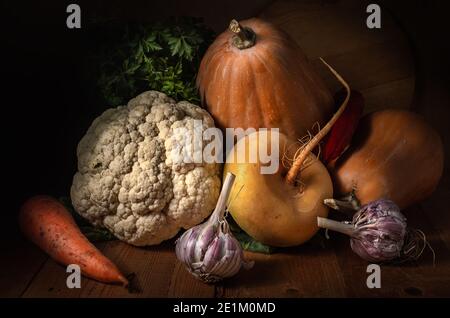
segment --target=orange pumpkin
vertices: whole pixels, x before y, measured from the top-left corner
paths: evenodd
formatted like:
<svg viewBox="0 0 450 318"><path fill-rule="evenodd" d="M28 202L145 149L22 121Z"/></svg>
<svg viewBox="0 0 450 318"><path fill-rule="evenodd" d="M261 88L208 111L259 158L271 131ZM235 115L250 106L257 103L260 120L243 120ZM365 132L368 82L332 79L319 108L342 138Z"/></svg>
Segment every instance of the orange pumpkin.
<svg viewBox="0 0 450 318"><path fill-rule="evenodd" d="M203 58L198 72L197 83L203 103L213 116L219 128L279 128L282 133L294 138L302 138L316 123L325 124L333 110L332 96L307 59L300 49L288 35L271 24L256 18L239 23L233 19L228 30L221 34L209 48Z"/></svg>

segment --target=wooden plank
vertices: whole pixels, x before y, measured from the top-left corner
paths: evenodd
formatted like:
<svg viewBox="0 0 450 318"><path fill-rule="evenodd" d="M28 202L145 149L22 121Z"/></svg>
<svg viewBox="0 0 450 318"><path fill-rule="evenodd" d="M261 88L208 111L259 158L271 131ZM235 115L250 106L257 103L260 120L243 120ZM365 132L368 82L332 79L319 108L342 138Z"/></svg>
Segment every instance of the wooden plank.
<svg viewBox="0 0 450 318"><path fill-rule="evenodd" d="M430 249L426 249L421 257L417 262L407 265L401 267L409 279L410 286L406 286L402 289L409 295L408 290L422 291L422 295L426 297L450 297L450 250L443 240L440 232L430 220L429 215L422 207L422 205L417 205L405 211L409 227L420 229L426 234L426 238L433 249L436 256L436 261L433 265L433 254Z"/></svg>
<svg viewBox="0 0 450 318"><path fill-rule="evenodd" d="M67 275L63 267L50 260L46 264L42 270L25 293L23 297L163 297L167 296L168 286L173 268L174 260L168 248L167 244L164 244L157 250L146 249L133 247L118 241L99 244L99 249L108 257L115 262L120 269L125 273L135 273L136 277L133 283L138 292L131 294L123 287L104 284L85 278L82 279L82 289L68 289L66 286L66 279Z"/></svg>
<svg viewBox="0 0 450 318"><path fill-rule="evenodd" d="M404 79L398 80L384 84L361 90L361 92L365 98L365 105L364 114L374 111L389 108L394 108L405 109L409 108L413 101L413 97L411 93L415 85L415 80L412 76Z"/></svg>
<svg viewBox="0 0 450 318"><path fill-rule="evenodd" d="M421 203L421 206L425 214L432 224L434 229L439 233L440 237L450 252L450 217L448 205L448 201L450 197L450 189L443 185L442 185L436 189L436 190L430 198Z"/></svg>
<svg viewBox="0 0 450 318"><path fill-rule="evenodd" d="M414 74L413 70L405 63L398 63L398 60L407 59L408 51L405 47L397 47L393 48L393 43L388 41L386 42L363 46L357 49L342 54L332 55L323 55L323 58L337 70L344 77L351 87L360 90L371 88L380 85L387 85L392 82L409 78L411 79ZM338 82L322 64L318 59L312 59L311 61L329 88L333 91L342 88ZM409 86L410 89L409 94L412 98L414 86ZM391 93L395 94L397 92L393 89ZM393 50L388 54L385 52Z"/></svg>
<svg viewBox="0 0 450 318"><path fill-rule="evenodd" d="M392 106L396 108L410 108L414 93L415 71L414 62L408 40L388 11L383 10L382 29L369 29L366 25L367 15L366 11L367 1L345 0L327 0L318 2L309 0L280 0L275 2L262 12L261 16L278 26L289 34L311 61L332 92L342 87L317 58L323 57L345 78L352 88L363 91L368 106L367 110L377 110Z"/></svg>
<svg viewBox="0 0 450 318"><path fill-rule="evenodd" d="M325 242L323 247L317 245L314 241L298 248L284 249L279 253L269 255L246 253L246 257L256 261L255 267L248 271L241 271L237 276L218 285L216 295L222 297L378 297L421 296L450 296L450 264L448 249L419 208L405 212L412 226L421 226L426 233L438 256L437 266L433 267L429 252L416 264L396 266L392 265L382 265L382 289L368 289L366 285L367 274L366 269L368 263L362 260L350 250L348 239L338 234L331 234L332 239ZM82 289L68 289L65 285L66 274L63 267L50 260L45 265L25 293L23 297L203 297L214 297L214 285L207 285L193 278L175 258L172 241L153 248L140 248L132 247L120 242L111 242L100 246L105 255L113 259L124 272L135 272L137 277L137 286L140 292L131 294L121 287L102 284L83 278Z"/></svg>
<svg viewBox="0 0 450 318"><path fill-rule="evenodd" d="M367 2L354 0L346 1L327 0L323 1L299 0L278 0L262 12L261 17L275 24L288 33L302 49L309 58L316 58L320 56L324 56L341 54L358 49L363 46L382 43L388 40L393 43L397 40L406 43L405 36L388 12L383 12L382 29L369 29L366 25L367 14L366 10Z"/></svg>
<svg viewBox="0 0 450 318"><path fill-rule="evenodd" d="M174 242L170 241L154 247L140 248L131 246L118 241L98 244L99 249L108 257L115 262L124 273L134 273L135 277L132 281L133 293L122 287L104 284L82 277L82 289L70 289L66 287L66 275L64 267L51 260L47 262L23 295L25 297L168 297L214 297L214 286L205 284L193 278L177 261L174 251Z"/></svg>
<svg viewBox="0 0 450 318"><path fill-rule="evenodd" d="M251 253L246 252L246 257L255 261L255 267L247 271L243 270L236 276L222 283L220 287L220 296L233 298L234 297L341 297L345 296L345 286L340 274L337 259L333 251L313 244L306 244L306 245L294 248L284 249L278 253L270 255Z"/></svg>
<svg viewBox="0 0 450 318"><path fill-rule="evenodd" d="M202 298L209 298L215 296L215 284L207 284L200 281L194 278L184 267L181 263L177 261L173 272L171 281L168 293L168 297L183 298L189 298L193 297Z"/></svg>
<svg viewBox="0 0 450 318"><path fill-rule="evenodd" d="M176 258L174 247L174 239L163 243L157 246L142 248L134 247L118 241L115 246L109 246L110 250L102 250L106 255L110 255L111 259L117 259L116 263L121 268L123 268L125 273L135 273L135 278L133 283L137 289L137 292L130 293L124 289L111 286L103 285L101 290L93 292L92 296L111 297L210 297L214 295L214 287L206 285L192 277L179 263ZM91 296L83 293L81 297L87 297Z"/></svg>
<svg viewBox="0 0 450 318"><path fill-rule="evenodd" d="M27 298L32 298L37 297L41 298L58 297L79 297L81 290L79 289L68 289L66 285L66 278L67 278L64 267L49 259L42 268L33 280L27 290L23 293L22 297ZM82 278L81 282L82 288L86 288L90 281Z"/></svg>
<svg viewBox="0 0 450 318"><path fill-rule="evenodd" d="M34 245L27 241L17 233L18 234L8 238L8 242L4 241L4 248L2 248L2 255L0 264L0 297L20 297L34 277L42 267L48 257Z"/></svg>
<svg viewBox="0 0 450 318"><path fill-rule="evenodd" d="M365 283L369 274L366 270L368 263L361 259L351 251L348 239L339 234L331 234L336 243L336 253L338 257L342 275L346 283L348 296L353 297L411 297L415 296L434 297L448 297L450 294L450 263L448 257L449 253L439 236L418 207L414 207L404 212L408 216L409 225L413 227L420 227L427 235L427 237L437 254L442 256L434 268L430 251L425 251L420 260L412 263L406 263L399 265L381 265L381 289L369 289Z"/></svg>
<svg viewBox="0 0 450 318"><path fill-rule="evenodd" d="M44 298L55 297L80 297L83 290L87 290L92 291L98 283L83 277L81 280L81 289L69 289L66 285L67 274L65 271L65 267L57 263L51 259L48 259L40 271L33 280L27 290L23 293L22 297L28 298L31 297L40 297ZM99 244L99 248L101 248L106 244Z"/></svg>

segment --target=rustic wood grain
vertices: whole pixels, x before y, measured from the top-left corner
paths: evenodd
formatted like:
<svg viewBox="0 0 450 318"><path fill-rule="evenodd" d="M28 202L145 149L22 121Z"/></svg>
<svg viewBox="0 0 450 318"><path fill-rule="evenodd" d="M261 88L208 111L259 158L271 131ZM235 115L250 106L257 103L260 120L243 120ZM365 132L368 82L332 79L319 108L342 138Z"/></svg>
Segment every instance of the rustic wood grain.
<svg viewBox="0 0 450 318"><path fill-rule="evenodd" d="M99 245L99 249L108 257L115 262L124 274L135 273L135 278L132 282L132 287L136 290L132 293L120 286L115 286L99 283L87 278L82 278L82 289L67 289L66 282L67 275L63 266L56 264L53 260L49 260L24 294L23 297L53 297L56 295L59 297L167 297L168 287L170 283L175 261L172 250L170 248L169 244L164 244L156 248L151 249L147 248L137 248L118 241L105 243Z"/></svg>
<svg viewBox="0 0 450 318"><path fill-rule="evenodd" d="M42 298L51 297L80 297L83 290L89 290L91 286L89 281L82 279L81 283L82 289L68 289L66 286L66 277L65 268L52 260L48 260L42 268L37 276L32 280L30 285L22 295L23 298L36 297Z"/></svg>
<svg viewBox="0 0 450 318"><path fill-rule="evenodd" d="M36 276L44 264L48 257L31 243L27 241L21 236L17 234L17 236L9 237L7 242L3 240L2 256L0 260L0 287L0 297L19 297L27 288L32 279Z"/></svg>
<svg viewBox="0 0 450 318"><path fill-rule="evenodd" d="M121 287L103 284L87 279L82 279L82 289L68 289L65 284L66 274L64 268L49 259L22 296L25 297L225 297L229 298L242 297L433 297L450 297L450 256L447 239L442 237L442 231L437 231L433 223L429 220L431 212L418 205L405 211L411 226L423 230L436 254L436 264L434 265L431 251L427 249L419 261L400 265L381 265L382 289L369 289L366 285L367 274L366 269L368 264L351 251L348 238L340 234L330 232L330 240L325 240L321 234L303 246L279 250L276 254L268 255L246 252L245 257L256 262L254 269L241 272L235 277L217 285L205 284L193 278L176 259L173 248L173 240L153 248L137 248L118 241L100 244L99 248L109 257L126 273L134 272L137 276L134 285L139 291L132 293ZM334 213L331 217L344 219L345 217Z"/></svg>
<svg viewBox="0 0 450 318"><path fill-rule="evenodd" d="M409 54L409 50L396 50L389 54L385 53L391 48L391 42L384 42L382 43L364 46L356 50L345 53L333 55L323 55L323 58L337 70L344 77L351 87L360 90L371 88L381 85L385 86L396 81L406 79L411 79L413 74L406 64L400 64L394 68L391 66ZM330 88L334 91L342 87L337 81L323 65L319 60L315 59L312 62ZM409 103L412 99L414 86L409 86ZM379 63L371 63L370 60L377 60ZM389 93L395 95L397 91L393 90ZM410 105L404 105L407 109ZM368 102L371 102L369 95Z"/></svg>
<svg viewBox="0 0 450 318"><path fill-rule="evenodd" d="M226 297L345 297L345 285L340 273L340 271L335 253L317 242L319 239L313 241L303 246L281 250L277 253L272 255L267 255L252 253L246 253L247 258L255 261L255 267L248 271L241 271L238 275L223 283L221 296Z"/></svg>
<svg viewBox="0 0 450 318"><path fill-rule="evenodd" d="M209 298L215 296L215 284L206 284L193 277L184 267L180 262L176 261L175 267L173 273L167 296L169 297L182 298L189 298L193 297L202 298Z"/></svg>
<svg viewBox="0 0 450 318"><path fill-rule="evenodd" d="M415 297L450 296L450 263L448 247L435 230L419 206L406 211L411 225L421 228L425 233L437 256L435 266L433 266L431 251L427 250L419 261L408 264L396 265L381 265L382 273L382 289L369 289L366 285L367 276L366 269L368 264L351 251L348 238L336 233L330 233L330 240L321 240L320 244L313 242L296 248L284 249L273 255L268 255L245 252L247 258L256 261L255 267L247 271L242 271L236 276L220 284L215 285L205 284L193 278L175 258L172 248L167 244L150 249L133 247L120 242L111 242L100 246L101 250L121 267L136 273L139 291L131 293L119 286L110 286L87 279L82 279L82 289L68 289L65 284L66 274L63 267L49 259L22 297L215 297L225 297L229 298L242 297Z"/></svg>
<svg viewBox="0 0 450 318"><path fill-rule="evenodd" d="M37 297L41 298L52 297L80 297L83 295L87 296L96 294L99 295L103 289L108 288L121 288L116 286L111 287L106 285L97 283L89 279L83 278L81 280L81 289L69 289L66 285L67 274L65 270L65 267L57 263L51 259L48 259L36 277L32 281L30 285L22 296L26 298L31 297ZM107 245L114 244L115 242L99 244L98 247L105 252L106 256L111 257L110 253L108 253Z"/></svg>
<svg viewBox="0 0 450 318"><path fill-rule="evenodd" d="M118 241L98 244L99 249L108 257L115 262L124 274L134 273L134 277L131 281L131 291L120 286L106 285L87 278L82 278L82 289L70 289L66 287L67 274L64 267L49 259L24 293L22 297L213 297L215 293L214 286L205 284L193 278L177 260L174 251L174 241L169 241L155 247L143 248L134 247Z"/></svg>
<svg viewBox="0 0 450 318"><path fill-rule="evenodd" d="M403 105L407 105L411 100L411 87L415 86L415 81L413 77L408 77L408 78L397 80L365 89L362 89L361 92L365 99L365 113L369 113L373 111L388 108L403 108Z"/></svg>

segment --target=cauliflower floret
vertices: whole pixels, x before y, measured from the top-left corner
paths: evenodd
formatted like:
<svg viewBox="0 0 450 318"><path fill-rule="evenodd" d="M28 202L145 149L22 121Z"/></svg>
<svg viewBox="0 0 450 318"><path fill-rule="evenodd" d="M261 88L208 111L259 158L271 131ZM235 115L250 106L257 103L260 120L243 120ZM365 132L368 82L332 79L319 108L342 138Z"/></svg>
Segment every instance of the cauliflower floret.
<svg viewBox="0 0 450 318"><path fill-rule="evenodd" d="M154 91L147 91L129 101L128 105L107 110L94 121L77 147L78 171L75 175L71 189L71 198L75 210L94 225L106 227L118 238L131 244L140 246L157 244L176 235L180 228L190 228L205 219L213 210L220 191L220 163L188 162L180 161L176 155L191 154L193 158L201 152L206 142L192 137L197 133L214 126L213 119L206 111L195 105L185 102L176 102L162 93ZM193 120L201 120L201 125L195 125Z"/></svg>

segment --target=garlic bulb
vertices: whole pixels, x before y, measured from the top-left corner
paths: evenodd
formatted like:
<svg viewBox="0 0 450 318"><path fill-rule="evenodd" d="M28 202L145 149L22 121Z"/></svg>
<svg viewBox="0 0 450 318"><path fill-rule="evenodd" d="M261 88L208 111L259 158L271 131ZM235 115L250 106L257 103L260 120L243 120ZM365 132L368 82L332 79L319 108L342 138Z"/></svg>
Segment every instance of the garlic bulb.
<svg viewBox="0 0 450 318"><path fill-rule="evenodd" d="M381 199L372 202L364 206L354 215L352 223L344 222L337 222L324 218L318 217L318 226L324 228L340 232L351 236L351 249L362 258L371 262L383 262L392 260L404 256L405 252L403 248L405 244L405 237L407 233L407 226L406 219L396 204L389 200Z"/></svg>
<svg viewBox="0 0 450 318"><path fill-rule="evenodd" d="M230 230L225 217L226 202L229 196L235 177L232 173L228 173L223 185L215 210L207 221L186 231L176 242L176 253L177 257L187 268L194 276L206 282L210 283L219 281L225 278L233 276L238 273L241 267L250 268L253 266L253 262L246 262L243 257L243 252L239 242L235 239Z"/></svg>
<svg viewBox="0 0 450 318"><path fill-rule="evenodd" d="M352 250L363 258L369 261L378 262L392 260L401 256L403 246L407 229L406 217L401 213L399 208L394 202L387 200L377 200L362 207L353 217L353 223L356 229L351 240L351 246Z"/></svg>

